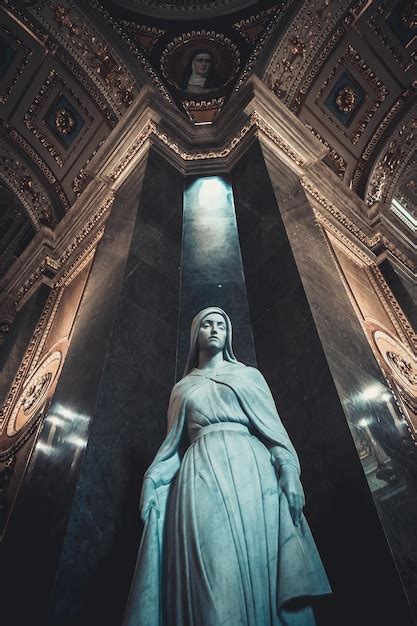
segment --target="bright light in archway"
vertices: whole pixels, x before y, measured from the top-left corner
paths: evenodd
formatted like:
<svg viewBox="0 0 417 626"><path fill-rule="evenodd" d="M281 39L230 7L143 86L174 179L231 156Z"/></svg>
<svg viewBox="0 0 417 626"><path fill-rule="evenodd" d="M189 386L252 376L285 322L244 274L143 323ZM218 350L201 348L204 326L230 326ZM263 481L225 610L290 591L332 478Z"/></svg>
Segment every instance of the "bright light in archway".
<svg viewBox="0 0 417 626"><path fill-rule="evenodd" d="M199 204L202 209L215 209L218 205L223 203L224 201L227 190L223 182L218 177L211 177L203 180L199 193Z"/></svg>

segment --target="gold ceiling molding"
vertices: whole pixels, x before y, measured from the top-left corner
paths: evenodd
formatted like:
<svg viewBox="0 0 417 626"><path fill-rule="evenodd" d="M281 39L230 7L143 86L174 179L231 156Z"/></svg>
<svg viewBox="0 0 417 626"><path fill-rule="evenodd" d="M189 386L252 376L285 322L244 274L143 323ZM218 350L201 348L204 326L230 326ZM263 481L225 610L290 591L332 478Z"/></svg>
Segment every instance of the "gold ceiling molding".
<svg viewBox="0 0 417 626"><path fill-rule="evenodd" d="M273 92L294 111L298 111L301 104L301 99L307 92L320 68L329 55L332 49L346 31L343 22L350 24L366 2L365 0L354 3L349 0L334 2L327 0L310 0L304 2L271 57L263 74L263 79Z"/></svg>
<svg viewBox="0 0 417 626"><path fill-rule="evenodd" d="M381 272L375 264L366 269L366 273L382 305L403 343L409 346L415 351L417 350L417 337L397 301L393 295Z"/></svg>
<svg viewBox="0 0 417 626"><path fill-rule="evenodd" d="M351 185L355 192L358 188L360 181L369 158L383 134L398 113L403 107L411 93L411 89L406 89L389 110L373 134L361 156L361 157L356 167L352 178Z"/></svg>
<svg viewBox="0 0 417 626"><path fill-rule="evenodd" d="M8 143L0 141L0 177L18 198L26 210L35 230L40 230L43 225L52 226L54 219L54 214L51 201L46 190L40 181L29 167L12 148Z"/></svg>
<svg viewBox="0 0 417 626"><path fill-rule="evenodd" d="M355 123L349 138L353 145L357 144L370 121L386 98L390 94L387 88L373 71L362 58L353 45L348 44L346 49L319 90L316 97L316 103L320 103L319 102L328 85L332 82L339 68L347 61L351 63L357 70L364 80L373 90L376 95L375 99L366 109L358 121ZM331 122L339 127L339 126L327 112L321 107L322 114ZM348 136L346 132L342 130L343 134Z"/></svg>
<svg viewBox="0 0 417 626"><path fill-rule="evenodd" d="M343 158L322 136L310 123L305 123L306 128L308 128L312 133L328 150L328 154L323 159L336 174L343 181L347 166L346 162Z"/></svg>
<svg viewBox="0 0 417 626"><path fill-rule="evenodd" d="M306 162L304 158L295 151L258 112L254 111L250 116L248 122L242 126L239 130L222 148L196 151L190 151L184 148L167 133L161 130L153 120L149 120L143 127L135 140L129 148L121 157L111 171L109 175L110 180L115 182L128 167L147 141L153 136L183 160L188 162L220 159L228 156L251 130L255 129L270 140L295 164L300 167L304 166Z"/></svg>
<svg viewBox="0 0 417 626"><path fill-rule="evenodd" d="M358 227L324 195L319 191L317 187L310 182L306 177L301 177L301 184L308 193L341 224L360 241L370 248L381 242L381 234L377 233L370 237Z"/></svg>
<svg viewBox="0 0 417 626"><path fill-rule="evenodd" d="M57 181L56 177L34 148L28 143L12 125L5 121L1 121L0 124L7 132L10 137L24 150L46 178L53 188L59 199L64 210L67 211L70 207L69 201L61 185Z"/></svg>
<svg viewBox="0 0 417 626"><path fill-rule="evenodd" d="M387 237L382 233L378 231L371 236L369 236L354 223L324 195L320 192L318 188L314 185L305 177L301 177L301 183L307 192L347 230L358 240L370 249L378 244L382 244L400 264L404 266L414 274L416 266L414 262Z"/></svg>
<svg viewBox="0 0 417 626"><path fill-rule="evenodd" d="M0 90L0 104L5 104L10 96L29 62L32 52L21 40L19 36L10 29L4 24L0 24L0 30L6 38L6 40L11 40L13 43L13 47L17 48L20 59L11 76L6 82L1 81L3 84Z"/></svg>
<svg viewBox="0 0 417 626"><path fill-rule="evenodd" d="M59 272L65 268L67 263L73 256L94 229L98 223L100 223L108 212L113 203L115 195L111 191L100 207L71 241L57 258L47 255L44 258L32 272L15 294L15 302L16 306L29 291L38 281L46 271L52 270L54 274L59 274ZM82 252L79 258L73 262L75 267L90 245L96 245L102 234L97 233L89 244ZM71 268L65 271L70 271Z"/></svg>
<svg viewBox="0 0 417 626"><path fill-rule="evenodd" d="M406 169L412 159L415 152L415 140L417 125L417 105L415 105L402 121L400 121L395 130L390 136L383 147L376 161L368 181L365 198L369 206L378 201L382 202L389 206L395 191L396 186L402 174Z"/></svg>
<svg viewBox="0 0 417 626"><path fill-rule="evenodd" d="M80 169L78 175L74 179L72 184L72 188L74 193L77 197L82 193L87 184L87 177L89 176L87 172L87 168L90 162L94 157L103 144L105 140L103 139L98 144L84 164Z"/></svg>
<svg viewBox="0 0 417 626"><path fill-rule="evenodd" d="M70 0L64 0L60 3L50 2L45 2L33 8L27 8L33 15L76 60L103 94L113 110L119 118L129 106L139 91L139 87L134 77L125 64L103 35L93 24L87 16Z"/></svg>

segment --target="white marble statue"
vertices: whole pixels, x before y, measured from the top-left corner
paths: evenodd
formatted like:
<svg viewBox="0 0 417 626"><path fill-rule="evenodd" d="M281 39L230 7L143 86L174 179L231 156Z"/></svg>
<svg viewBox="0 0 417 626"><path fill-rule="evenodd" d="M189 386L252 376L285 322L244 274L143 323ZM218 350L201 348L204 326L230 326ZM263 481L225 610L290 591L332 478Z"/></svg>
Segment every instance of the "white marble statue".
<svg viewBox="0 0 417 626"><path fill-rule="evenodd" d="M211 307L200 312L192 322L189 356L184 377L173 387L168 412L168 433L145 476L141 495L141 513L145 525L133 583L125 615L124 626L311 626L315 624L309 598L331 592L318 552L303 514L304 496L299 477L300 469L297 455L282 424L266 381L258 370L237 362L232 349L232 329L230 319L222 309Z"/></svg>

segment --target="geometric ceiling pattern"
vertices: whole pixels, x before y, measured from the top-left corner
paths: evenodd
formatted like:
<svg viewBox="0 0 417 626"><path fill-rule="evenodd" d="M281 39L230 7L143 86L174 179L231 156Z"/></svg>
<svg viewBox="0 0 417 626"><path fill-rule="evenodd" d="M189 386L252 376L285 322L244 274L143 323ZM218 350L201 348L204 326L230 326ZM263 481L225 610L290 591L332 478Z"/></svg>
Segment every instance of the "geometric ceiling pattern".
<svg viewBox="0 0 417 626"><path fill-rule="evenodd" d="M123 117L143 86L149 83L165 98L168 107L175 106L190 124L215 123L232 96L240 89L250 74L255 73L328 149L324 162L368 204L370 219L377 209L398 238L412 238L417 206L417 181L415 148L417 73L416 66L417 24L415 4L402 0L338 0L284 0L279 2L246 0L41 0L4 1L0 8L0 176L9 193L13 193L35 231L55 227L88 184L87 165L119 120ZM20 172L13 181L12 170Z"/></svg>

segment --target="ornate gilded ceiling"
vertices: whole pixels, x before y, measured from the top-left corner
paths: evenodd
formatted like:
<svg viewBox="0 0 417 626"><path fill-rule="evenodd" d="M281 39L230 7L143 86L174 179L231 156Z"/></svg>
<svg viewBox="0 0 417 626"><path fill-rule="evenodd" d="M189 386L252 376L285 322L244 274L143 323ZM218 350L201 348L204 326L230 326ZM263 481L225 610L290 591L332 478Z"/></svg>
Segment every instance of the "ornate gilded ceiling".
<svg viewBox="0 0 417 626"><path fill-rule="evenodd" d="M256 4L256 0L175 0L169 1L165 0L115 0L114 4L132 11L136 11L141 14L150 15L154 17L162 17L166 19L189 19L213 17L238 11L240 9Z"/></svg>
<svg viewBox="0 0 417 626"><path fill-rule="evenodd" d="M295 113L317 139L329 150L323 161L367 203L369 224L381 219L392 232L397 245L404 244L412 256L417 204L417 179L415 146L417 73L416 68L417 3L404 0L347 1L313 0L254 1L224 0L199 1L117 0L102 2L95 0L4 0L0 10L0 178L25 212L33 230L55 227L88 185L87 166L118 121L125 116L144 85L151 85L164 97L167 107L176 107L187 124L219 122L230 98L234 98L250 75L255 72L286 106Z"/></svg>

